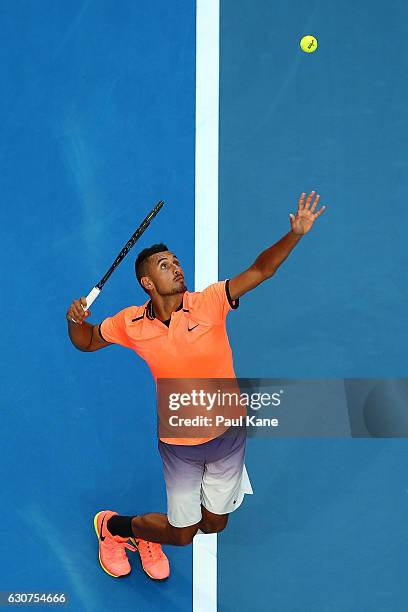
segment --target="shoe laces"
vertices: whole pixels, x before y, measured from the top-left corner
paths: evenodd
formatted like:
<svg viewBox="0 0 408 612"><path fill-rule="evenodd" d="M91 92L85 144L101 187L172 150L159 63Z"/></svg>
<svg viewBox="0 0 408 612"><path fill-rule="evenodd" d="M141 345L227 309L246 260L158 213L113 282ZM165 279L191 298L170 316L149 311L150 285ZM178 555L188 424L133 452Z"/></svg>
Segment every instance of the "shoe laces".
<svg viewBox="0 0 408 612"><path fill-rule="evenodd" d="M147 541L143 540L137 540L136 542L141 553L146 553L150 556L153 561L158 561L164 559L165 557L160 544Z"/></svg>
<svg viewBox="0 0 408 612"><path fill-rule="evenodd" d="M136 548L128 543L127 539L123 538L120 538L120 536L113 536L107 535L106 537L105 548L107 556L114 560L121 560L126 558L126 554L125 549L135 552Z"/></svg>

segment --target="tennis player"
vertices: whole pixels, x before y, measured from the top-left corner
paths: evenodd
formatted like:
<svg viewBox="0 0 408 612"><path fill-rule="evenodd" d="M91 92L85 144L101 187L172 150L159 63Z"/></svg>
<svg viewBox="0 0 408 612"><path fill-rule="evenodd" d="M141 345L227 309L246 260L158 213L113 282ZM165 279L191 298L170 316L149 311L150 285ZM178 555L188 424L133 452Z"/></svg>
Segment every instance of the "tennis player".
<svg viewBox="0 0 408 612"><path fill-rule="evenodd" d="M74 300L66 313L69 337L76 348L82 351L92 352L116 343L134 351L148 363L154 378L235 378L232 355L225 327L228 311L238 309L240 297L273 275L302 237L311 229L316 218L324 212L325 206L316 211L320 196L312 191L305 201L305 193L301 194L296 215L290 214L291 230L276 243L261 253L250 267L233 278L217 282L200 292L189 292L186 287L183 270L177 257L163 244L157 244L140 252L135 263L135 271L139 284L150 297L142 306L130 306L94 325L85 322L91 313L84 310L86 299ZM221 435L211 438L190 438L158 439L159 451L162 459L167 495L167 514L151 513L143 515L123 516L112 510L101 510L95 515L94 524L99 543L99 561L105 571L113 577L128 575L131 570L125 549L138 550L144 571L153 579L166 579L169 575L169 564L160 544L188 545L197 532L216 533L226 528L229 514L240 506L246 493L252 492L244 464L246 436L238 432L232 436Z"/></svg>

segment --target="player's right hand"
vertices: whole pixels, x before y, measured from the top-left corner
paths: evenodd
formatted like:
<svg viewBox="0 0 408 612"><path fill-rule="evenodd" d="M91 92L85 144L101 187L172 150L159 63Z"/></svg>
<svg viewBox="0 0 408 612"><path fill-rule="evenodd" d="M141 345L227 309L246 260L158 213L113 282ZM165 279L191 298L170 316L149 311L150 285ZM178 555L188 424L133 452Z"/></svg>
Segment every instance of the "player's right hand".
<svg viewBox="0 0 408 612"><path fill-rule="evenodd" d="M85 312L84 308L86 308L86 297L82 297L78 300L74 300L71 304L66 314L67 320L80 324L91 314L91 311L87 310Z"/></svg>

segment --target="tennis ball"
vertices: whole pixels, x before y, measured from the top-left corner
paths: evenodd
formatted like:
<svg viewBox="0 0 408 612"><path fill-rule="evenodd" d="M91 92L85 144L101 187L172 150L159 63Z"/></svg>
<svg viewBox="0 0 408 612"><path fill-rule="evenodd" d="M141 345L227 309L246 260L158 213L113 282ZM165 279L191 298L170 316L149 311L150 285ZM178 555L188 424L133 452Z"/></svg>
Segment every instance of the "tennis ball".
<svg viewBox="0 0 408 612"><path fill-rule="evenodd" d="M307 53L310 53L314 52L317 48L318 44L317 40L314 36L310 35L303 36L300 42L300 46L303 51Z"/></svg>

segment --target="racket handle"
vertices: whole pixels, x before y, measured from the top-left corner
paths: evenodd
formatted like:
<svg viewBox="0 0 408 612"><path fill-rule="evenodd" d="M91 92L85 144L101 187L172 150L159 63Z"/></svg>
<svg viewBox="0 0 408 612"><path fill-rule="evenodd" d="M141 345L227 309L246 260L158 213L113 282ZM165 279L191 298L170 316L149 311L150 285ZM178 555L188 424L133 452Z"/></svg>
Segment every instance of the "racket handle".
<svg viewBox="0 0 408 612"><path fill-rule="evenodd" d="M85 309L84 307L84 310L88 310L92 304L98 296L101 290L97 287L94 287L90 292L86 298L87 305Z"/></svg>

